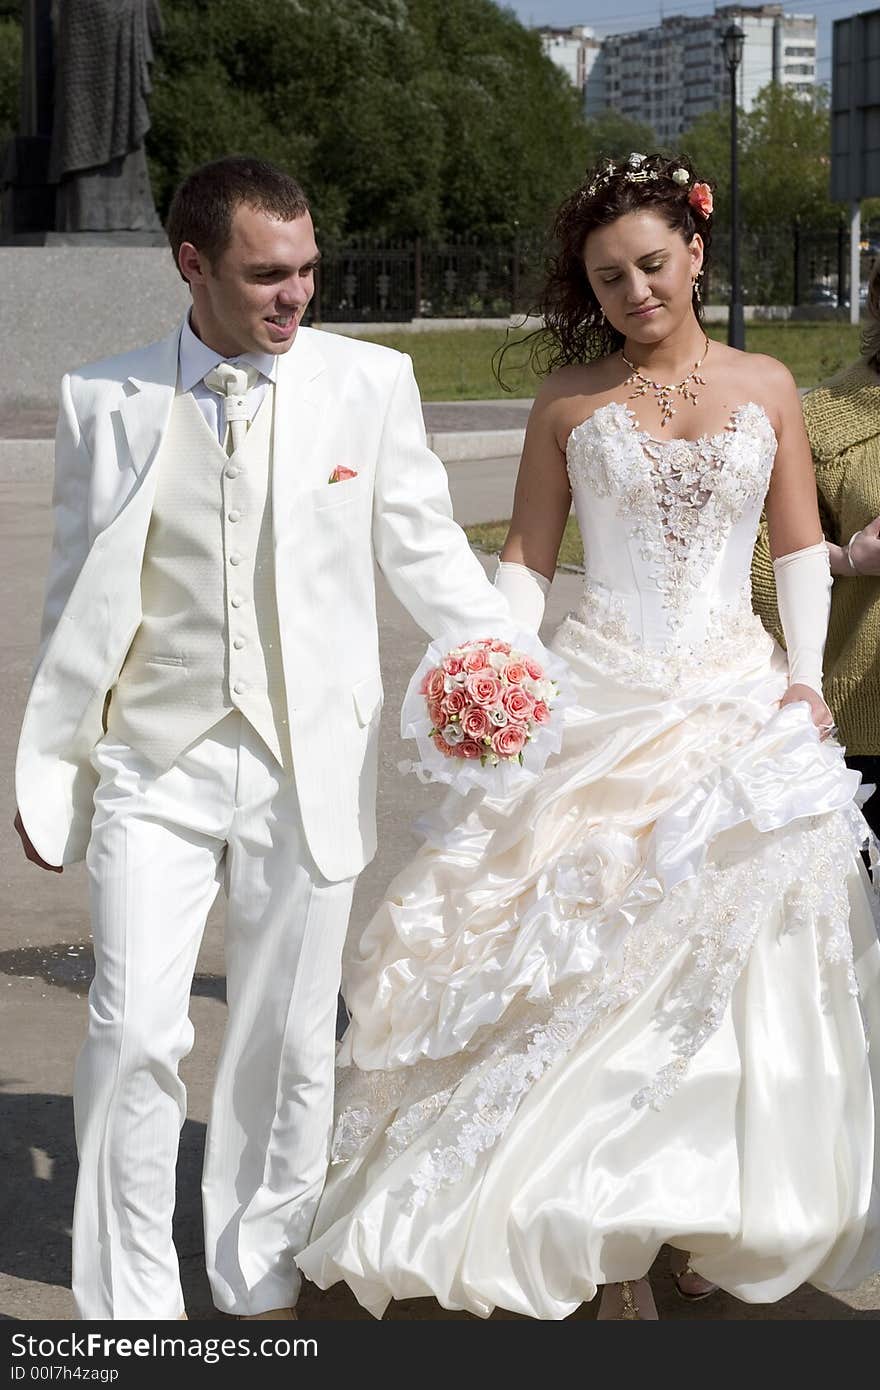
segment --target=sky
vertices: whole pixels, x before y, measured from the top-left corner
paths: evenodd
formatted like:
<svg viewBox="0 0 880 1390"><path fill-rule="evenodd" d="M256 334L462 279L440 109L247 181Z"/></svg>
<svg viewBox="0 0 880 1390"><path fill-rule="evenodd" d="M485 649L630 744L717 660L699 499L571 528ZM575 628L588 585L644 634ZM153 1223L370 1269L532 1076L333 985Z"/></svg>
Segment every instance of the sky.
<svg viewBox="0 0 880 1390"><path fill-rule="evenodd" d="M513 10L523 24L565 26L583 24L593 27L597 36L657 25L664 13L668 16L682 14L695 16L712 12L715 6L705 0L667 0L661 5L658 0L620 0L610 19L608 0L507 0L506 7ZM850 0L801 0L794 3L785 3L785 12L815 15L818 21L818 80L830 82L831 26L833 20L880 7L880 0L863 4L854 3Z"/></svg>

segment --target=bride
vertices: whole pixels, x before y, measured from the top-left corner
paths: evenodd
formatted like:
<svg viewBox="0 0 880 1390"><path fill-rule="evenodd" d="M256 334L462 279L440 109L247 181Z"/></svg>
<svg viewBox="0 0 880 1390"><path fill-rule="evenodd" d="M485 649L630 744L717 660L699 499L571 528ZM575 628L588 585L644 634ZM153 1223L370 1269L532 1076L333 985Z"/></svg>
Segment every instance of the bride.
<svg viewBox="0 0 880 1390"><path fill-rule="evenodd" d="M694 1299L719 1287L748 1302L778 1301L807 1279L826 1291L854 1286L880 1268L880 1175L877 1115L880 1063L866 1036L880 1037L880 961L870 884L858 853L867 833L820 688L830 577L797 390L779 362L707 341L700 322L700 283L712 229L712 194L687 163L636 155L601 167L561 207L556 226L559 247L544 301L551 369L532 409L499 580L519 624L537 630L572 498L585 547L584 595L552 639L571 686L562 747L539 778L517 794L450 794L418 854L396 879L362 938L349 943L343 989L353 1018L340 1047L336 1125L329 1178L300 1268L322 1288L342 1278L376 1317L392 1298L432 1295L445 1306L487 1317L496 1306L543 1320L565 1317L604 1286L599 1317L657 1317L647 1274L662 1244L675 1247L678 1291ZM749 562L765 501L788 656L765 634L750 608Z"/></svg>

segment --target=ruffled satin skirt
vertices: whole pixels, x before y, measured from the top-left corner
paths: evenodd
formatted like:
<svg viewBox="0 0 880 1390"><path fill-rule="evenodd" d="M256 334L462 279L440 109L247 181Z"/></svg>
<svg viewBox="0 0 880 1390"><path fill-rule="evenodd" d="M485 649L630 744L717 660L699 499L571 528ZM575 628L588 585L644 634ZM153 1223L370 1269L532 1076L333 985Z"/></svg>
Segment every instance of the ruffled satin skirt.
<svg viewBox="0 0 880 1390"><path fill-rule="evenodd" d="M451 796L426 830L426 844L391 885L378 913L347 953L343 987L353 1020L340 1047L336 1122L329 1176L308 1247L296 1257L301 1270L322 1288L342 1279L377 1317L392 1298L432 1295L445 1306L487 1317L496 1306L544 1320L566 1317L603 1283L644 1276L664 1242L690 1252L697 1271L746 1302L775 1301L807 1280L826 1290L852 1287L880 1268L880 1061L866 1039L880 1036L880 966L875 899L859 853L867 829L853 801L858 781L835 746L819 742L804 705L776 708L785 684L781 655L760 644L740 669L677 680L675 690L609 674L569 619L553 643L570 668L579 705L567 711L563 748L531 787L508 799Z"/></svg>

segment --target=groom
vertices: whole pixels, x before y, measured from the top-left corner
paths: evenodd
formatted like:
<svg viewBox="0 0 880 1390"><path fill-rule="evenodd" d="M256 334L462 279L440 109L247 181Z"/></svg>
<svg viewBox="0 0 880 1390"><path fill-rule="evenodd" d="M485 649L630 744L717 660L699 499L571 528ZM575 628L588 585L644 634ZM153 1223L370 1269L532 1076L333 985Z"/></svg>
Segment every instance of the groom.
<svg viewBox="0 0 880 1390"><path fill-rule="evenodd" d="M378 722L382 702L373 561L418 623L431 635L492 632L508 613L453 521L444 470L427 448L410 358L377 346L301 327L319 258L307 201L295 181L263 161L235 156L198 168L178 189L167 222L172 251L193 296L190 314L167 339L65 376L56 446L55 529L38 661L22 729L17 767L18 829L28 858L45 869L87 859L96 963L87 1038L76 1067L74 1101L80 1166L74 1217L74 1295L82 1319L173 1319L185 1315L172 1231L177 1145L186 1099L177 1068L193 1042L187 999L206 916L221 882L228 898L226 945L228 1020L214 1091L203 1178L206 1256L216 1306L237 1317L291 1317L300 1282L293 1255L306 1243L326 1164L333 1103L334 1032L341 954L356 876L374 854Z"/></svg>

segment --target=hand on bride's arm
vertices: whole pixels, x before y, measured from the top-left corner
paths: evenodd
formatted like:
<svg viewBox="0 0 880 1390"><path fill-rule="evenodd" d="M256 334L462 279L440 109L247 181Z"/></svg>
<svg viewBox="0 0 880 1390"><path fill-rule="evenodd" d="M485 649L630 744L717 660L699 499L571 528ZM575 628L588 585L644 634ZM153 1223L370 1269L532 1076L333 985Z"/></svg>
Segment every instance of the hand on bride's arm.
<svg viewBox="0 0 880 1390"><path fill-rule="evenodd" d="M806 702L809 707L812 720L822 738L827 738L834 727L834 720L831 711L821 696L809 686L802 683L791 684L780 702L780 708L798 702Z"/></svg>
<svg viewBox="0 0 880 1390"><path fill-rule="evenodd" d="M829 553L832 573L835 577L880 576L880 517L878 517L854 534L848 545L829 545Z"/></svg>

